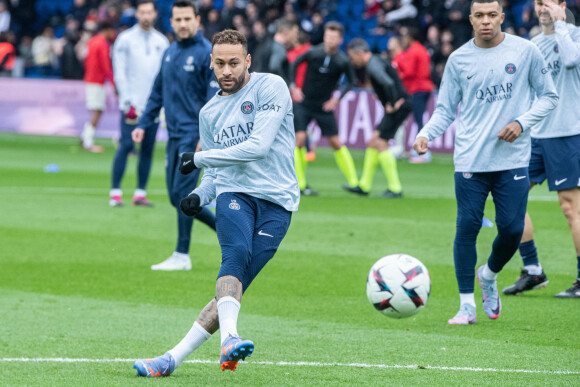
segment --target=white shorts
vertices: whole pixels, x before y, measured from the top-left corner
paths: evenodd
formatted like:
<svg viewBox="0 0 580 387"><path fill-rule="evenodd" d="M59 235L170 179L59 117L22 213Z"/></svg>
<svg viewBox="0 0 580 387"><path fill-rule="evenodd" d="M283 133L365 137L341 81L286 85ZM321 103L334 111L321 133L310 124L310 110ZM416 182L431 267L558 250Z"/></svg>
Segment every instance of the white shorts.
<svg viewBox="0 0 580 387"><path fill-rule="evenodd" d="M106 102L106 93L104 85L91 83L86 83L86 106L88 110L96 110L105 111Z"/></svg>

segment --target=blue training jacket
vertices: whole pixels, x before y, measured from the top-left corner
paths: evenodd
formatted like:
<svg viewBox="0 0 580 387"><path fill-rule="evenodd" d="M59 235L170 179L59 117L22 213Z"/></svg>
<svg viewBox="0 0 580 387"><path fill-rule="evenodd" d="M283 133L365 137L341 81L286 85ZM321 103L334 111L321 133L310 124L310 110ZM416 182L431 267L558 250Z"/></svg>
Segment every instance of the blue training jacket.
<svg viewBox="0 0 580 387"><path fill-rule="evenodd" d="M192 38L172 43L163 55L162 65L153 85L145 110L139 120L138 127L143 128L153 127L156 123L161 107L165 107L165 115L169 139L179 139L190 136L199 139L199 112L205 104L219 89L210 65L211 44L199 30L196 35Z"/></svg>

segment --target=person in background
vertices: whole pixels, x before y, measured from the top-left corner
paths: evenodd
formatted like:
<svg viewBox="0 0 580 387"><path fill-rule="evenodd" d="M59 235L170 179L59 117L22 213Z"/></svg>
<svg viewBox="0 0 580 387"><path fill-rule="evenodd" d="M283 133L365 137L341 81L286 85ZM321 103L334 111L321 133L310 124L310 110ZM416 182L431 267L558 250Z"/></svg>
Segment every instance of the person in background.
<svg viewBox="0 0 580 387"><path fill-rule="evenodd" d="M194 218L185 214L179 207L180 201L190 193L198 183L200 170L186 176L181 174L178 167L184 153L195 151L198 146L199 136L199 111L218 90L210 64L211 44L204 37L199 27L200 20L195 4L189 0L176 0L172 6L171 24L178 40L171 44L163 55L161 67L156 77L144 111L132 133L133 140L137 143L142 143L150 130L155 130L161 107L164 107L168 134L165 159L166 184L170 200L177 213L177 241L175 250L170 257L158 264L152 265L150 269L165 271L191 270L192 266L189 252ZM204 206L201 211L195 217L215 230L215 214Z"/></svg>
<svg viewBox="0 0 580 387"><path fill-rule="evenodd" d="M270 41L268 41L260 52L260 57L258 61L259 67L256 71L270 73L281 76L289 84L289 63L287 54L287 50L291 48L297 42L299 29L298 25L293 21L284 18L277 21L276 26L276 32Z"/></svg>
<svg viewBox="0 0 580 387"><path fill-rule="evenodd" d="M305 170L306 166L304 162L306 151L307 125L314 118L321 129L323 136L327 137L330 145L334 151L336 162L339 168L346 178L349 186L354 187L358 186L358 180L352 156L347 147L340 141L334 111L343 96L354 86L355 74L347 55L341 52L339 48L343 41L344 28L339 22L328 22L325 26L324 39L323 43L310 49L295 60L290 66L290 90L294 103L294 113L296 136L296 148L295 152L296 172L302 195L311 196L318 194L307 185ZM295 82L297 69L302 63L308 63L303 88L298 88ZM342 75L346 75L347 82L340 88L340 96L336 97L333 94Z"/></svg>
<svg viewBox="0 0 580 387"><path fill-rule="evenodd" d="M123 205L121 185L129 153L135 149L131 134L136 127L139 116L145 109L147 100L160 67L164 52L170 44L163 34L154 29L154 24L157 17L157 9L153 0L140 0L137 4L135 16L138 23L118 36L113 47L113 66L115 82L119 94L120 124L120 142L113 161L112 169L111 188L109 198L110 206L117 207ZM148 128L139 150L139 160L137 168L137 188L134 193L132 203L136 206L153 206L146 196L146 187L149 177L158 125L155 121L152 127Z"/></svg>
<svg viewBox="0 0 580 387"><path fill-rule="evenodd" d="M415 28L409 28L407 38L407 49L394 57L392 63L397 70L407 92L411 95L413 114L417 127L417 133L423 128L423 115L426 109L427 103L434 88L430 75L431 71L430 58L429 54L425 48L420 42L419 30ZM428 151L424 156L412 155L410 161L413 163L430 162L430 154Z"/></svg>
<svg viewBox="0 0 580 387"><path fill-rule="evenodd" d="M15 48L8 40L6 32L0 32L0 76L5 76L9 77L12 76L12 71L14 67L16 56Z"/></svg>
<svg viewBox="0 0 580 387"><path fill-rule="evenodd" d="M32 53L33 55L35 68L39 76L44 77L49 77L55 75L54 66L57 59L53 44L54 38L54 29L50 26L46 26L43 30L42 34L33 39L32 48Z"/></svg>
<svg viewBox="0 0 580 387"><path fill-rule="evenodd" d="M364 68L369 78L373 89L385 110L382 120L374 131L371 139L367 145L363 167L363 173L358 187L343 186L347 191L366 197L371 189L373 177L378 163L383 168L388 185L388 189L378 196L384 198L399 198L403 196L402 187L398 173L396 158L389 149L389 140L393 139L399 127L405 120L411 111L411 105L410 98L395 70L390 64L385 62L377 55L373 55L367 42L359 37L348 43L347 49L351 62L356 68Z"/></svg>
<svg viewBox="0 0 580 387"><path fill-rule="evenodd" d="M87 53L84 64L85 70L85 74L84 79L86 87L86 105L88 110L91 111L91 117L89 121L85 123L81 136L81 142L83 149L90 152L97 153L102 153L104 150L102 146L96 145L94 143L95 132L106 105L106 97L105 80L107 80L115 87L110 54L110 46L113 42L116 35L113 25L107 22L102 22L99 27L99 32L94 37L90 39L87 45Z"/></svg>

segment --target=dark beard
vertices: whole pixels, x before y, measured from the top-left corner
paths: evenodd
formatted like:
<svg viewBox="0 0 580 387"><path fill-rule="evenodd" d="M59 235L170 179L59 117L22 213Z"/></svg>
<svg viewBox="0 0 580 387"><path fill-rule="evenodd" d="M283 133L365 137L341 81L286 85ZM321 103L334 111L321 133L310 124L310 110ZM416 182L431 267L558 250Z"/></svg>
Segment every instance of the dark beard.
<svg viewBox="0 0 580 387"><path fill-rule="evenodd" d="M234 82L231 87L225 88L216 77L216 81L217 81L219 85L221 90L229 94L233 94L235 93L242 88L242 87L244 83L246 70L236 79L234 79ZM215 73L214 76L215 78Z"/></svg>

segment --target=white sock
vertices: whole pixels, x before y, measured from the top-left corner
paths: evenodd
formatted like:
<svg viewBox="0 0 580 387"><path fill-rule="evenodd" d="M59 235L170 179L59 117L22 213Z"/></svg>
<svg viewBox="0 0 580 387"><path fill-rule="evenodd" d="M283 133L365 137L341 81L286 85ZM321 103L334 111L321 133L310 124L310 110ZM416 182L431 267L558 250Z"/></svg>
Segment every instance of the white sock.
<svg viewBox="0 0 580 387"><path fill-rule="evenodd" d="M488 266L488 264L486 264L483 269L482 272L482 278L487 281L496 280L497 278L498 273L496 273L490 270Z"/></svg>
<svg viewBox="0 0 580 387"><path fill-rule="evenodd" d="M146 191L142 189L136 189L134 193L134 196L137 197L146 197Z"/></svg>
<svg viewBox="0 0 580 387"><path fill-rule="evenodd" d="M122 190L120 189L111 189L110 192L110 196L112 197L117 196L122 197Z"/></svg>
<svg viewBox="0 0 580 387"><path fill-rule="evenodd" d="M190 258L189 254L184 253L180 253L176 251L172 254L172 255L180 260L190 260Z"/></svg>
<svg viewBox="0 0 580 387"><path fill-rule="evenodd" d="M85 148L89 148L93 146L94 144L94 140L95 128L89 123L91 122L87 122L84 126L81 136L81 139Z"/></svg>
<svg viewBox="0 0 580 387"><path fill-rule="evenodd" d="M471 305L471 306L475 307L474 293L460 293L460 305L467 304Z"/></svg>
<svg viewBox="0 0 580 387"><path fill-rule="evenodd" d="M538 265L528 265L524 266L524 269L526 269L530 275L540 275L542 272L542 268L541 264L538 263Z"/></svg>
<svg viewBox="0 0 580 387"><path fill-rule="evenodd" d="M190 330L184 338L172 349L168 352L171 354L175 361L175 367L180 366L186 358L206 341L211 337L211 334L209 333L196 321Z"/></svg>
<svg viewBox="0 0 580 387"><path fill-rule="evenodd" d="M239 302L234 298L230 296L226 296L219 299L217 305L219 320L221 339L222 344L229 335L238 336L237 329L237 322L239 311L241 306Z"/></svg>

